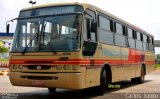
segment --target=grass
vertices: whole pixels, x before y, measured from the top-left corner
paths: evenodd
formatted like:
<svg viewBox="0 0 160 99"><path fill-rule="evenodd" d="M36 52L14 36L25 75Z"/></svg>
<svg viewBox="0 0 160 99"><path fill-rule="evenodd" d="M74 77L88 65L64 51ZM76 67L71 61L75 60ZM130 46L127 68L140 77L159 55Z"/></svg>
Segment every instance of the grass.
<svg viewBox="0 0 160 99"><path fill-rule="evenodd" d="M156 68L160 67L160 64L156 64L155 66Z"/></svg>
<svg viewBox="0 0 160 99"><path fill-rule="evenodd" d="M0 62L8 62L8 59L6 59L0 58Z"/></svg>

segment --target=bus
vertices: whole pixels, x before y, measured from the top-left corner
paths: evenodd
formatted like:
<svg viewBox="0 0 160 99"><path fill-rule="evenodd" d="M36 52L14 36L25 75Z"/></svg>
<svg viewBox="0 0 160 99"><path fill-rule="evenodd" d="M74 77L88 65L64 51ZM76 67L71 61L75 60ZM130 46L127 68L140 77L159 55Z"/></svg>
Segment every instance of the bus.
<svg viewBox="0 0 160 99"><path fill-rule="evenodd" d="M136 83L143 83L146 75L154 70L155 61L154 38L151 34L127 22L122 19L115 16L91 4L75 2L68 2L66 3L57 3L35 6L28 8L22 9L19 15L17 19L16 17L17 23L12 48L10 54L10 65L9 78L12 85L17 86L39 87L46 88L52 93L56 92L56 88L73 89L82 89L92 87L96 88L97 93L103 94L108 89L108 85L123 80L131 79L131 82ZM7 23L7 31L9 31L9 23Z"/></svg>

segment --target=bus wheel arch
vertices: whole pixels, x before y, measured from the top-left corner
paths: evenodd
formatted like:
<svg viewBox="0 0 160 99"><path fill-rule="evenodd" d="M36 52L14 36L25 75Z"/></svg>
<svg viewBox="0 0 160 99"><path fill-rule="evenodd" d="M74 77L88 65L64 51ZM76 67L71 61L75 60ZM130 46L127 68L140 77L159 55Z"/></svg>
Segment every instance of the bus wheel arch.
<svg viewBox="0 0 160 99"><path fill-rule="evenodd" d="M140 84L144 83L145 76L146 74L146 69L145 64L143 64L141 65L140 76L139 77L133 78L132 77L131 82L136 84Z"/></svg>
<svg viewBox="0 0 160 99"><path fill-rule="evenodd" d="M146 68L144 64L142 64L141 69L140 75L141 74L139 78L139 83L143 83L145 78L146 72Z"/></svg>
<svg viewBox="0 0 160 99"><path fill-rule="evenodd" d="M146 66L143 62L141 69L143 66L144 70L144 74L146 75Z"/></svg>
<svg viewBox="0 0 160 99"><path fill-rule="evenodd" d="M112 83L112 75L111 66L108 64L104 64L106 65L102 65L104 66L101 68L106 70L106 78L108 82L108 83ZM102 71L102 70L101 69L101 71Z"/></svg>
<svg viewBox="0 0 160 99"><path fill-rule="evenodd" d="M111 70L110 66L106 64L107 65L102 66L102 68L100 74L100 85L98 86L99 92L98 90L99 94L103 95L107 88L108 88L108 84L112 82L111 71Z"/></svg>

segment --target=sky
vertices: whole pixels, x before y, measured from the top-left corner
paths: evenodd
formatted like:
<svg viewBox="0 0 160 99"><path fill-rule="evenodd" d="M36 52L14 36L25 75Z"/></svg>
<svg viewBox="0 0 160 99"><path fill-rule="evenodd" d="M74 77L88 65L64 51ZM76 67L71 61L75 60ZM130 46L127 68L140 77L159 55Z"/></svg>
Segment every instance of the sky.
<svg viewBox="0 0 160 99"><path fill-rule="evenodd" d="M130 23L135 24L133 25L137 26L153 35L155 35L154 36L156 40L160 40L160 18L159 8L160 10L160 0L34 0L38 3L35 4L38 5L47 3L62 2L74 1L81 2L86 2L94 5L102 9L127 21ZM23 8L32 6L28 3L30 1L28 0L0 0L0 32L5 32L5 27L6 21L10 20L14 18L18 17L19 11ZM159 53L160 53L160 48L156 48L156 52Z"/></svg>

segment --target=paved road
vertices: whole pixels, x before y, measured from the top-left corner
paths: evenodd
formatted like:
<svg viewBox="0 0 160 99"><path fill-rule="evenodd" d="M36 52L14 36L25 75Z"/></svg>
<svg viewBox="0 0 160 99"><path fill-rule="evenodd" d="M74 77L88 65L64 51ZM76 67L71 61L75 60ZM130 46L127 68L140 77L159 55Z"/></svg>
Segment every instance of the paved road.
<svg viewBox="0 0 160 99"><path fill-rule="evenodd" d="M121 88L113 89L108 90L110 91L106 91L105 95L101 96L97 95L93 88L86 89L82 90L71 90L57 89L57 93L55 94L49 94L47 89L45 88L39 88L25 87L21 87L13 86L11 85L7 76L0 76L0 99L2 98L3 99L125 99L123 98L128 99L151 99L152 96L152 99L160 99L160 94L157 93L160 93L160 68L152 73L146 76L146 80L144 84L133 84L128 80L115 83L116 84L121 85Z"/></svg>

